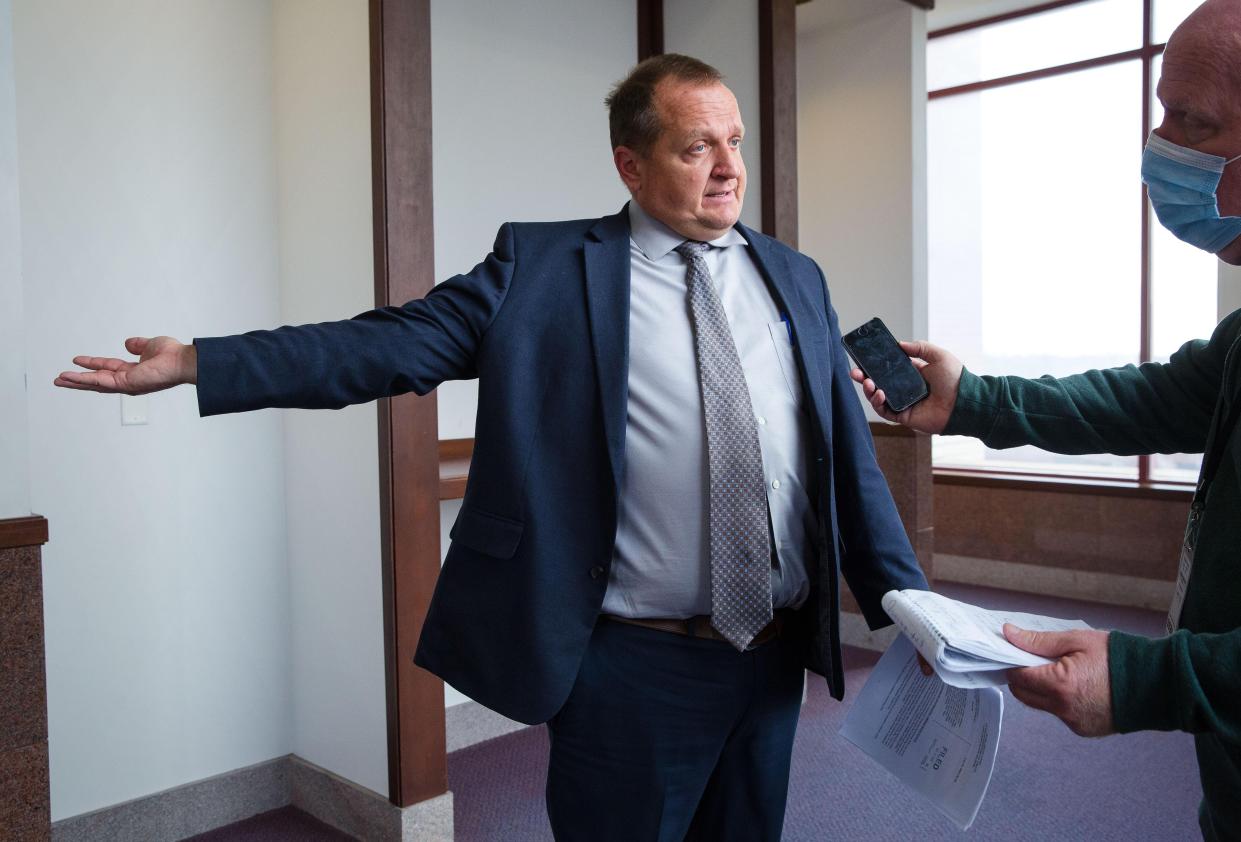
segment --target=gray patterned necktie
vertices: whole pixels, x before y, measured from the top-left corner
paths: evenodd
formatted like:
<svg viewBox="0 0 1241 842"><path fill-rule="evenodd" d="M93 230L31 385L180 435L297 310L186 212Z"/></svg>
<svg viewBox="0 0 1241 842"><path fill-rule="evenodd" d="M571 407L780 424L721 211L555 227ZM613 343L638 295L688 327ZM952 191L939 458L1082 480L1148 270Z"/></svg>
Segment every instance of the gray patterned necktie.
<svg viewBox="0 0 1241 842"><path fill-rule="evenodd" d="M728 323L703 256L710 245L689 240L675 249L687 263L688 302L692 321L707 440L710 481L709 520L712 606L711 625L739 650L744 650L755 636L772 620L771 557L764 472L756 422L745 377Z"/></svg>

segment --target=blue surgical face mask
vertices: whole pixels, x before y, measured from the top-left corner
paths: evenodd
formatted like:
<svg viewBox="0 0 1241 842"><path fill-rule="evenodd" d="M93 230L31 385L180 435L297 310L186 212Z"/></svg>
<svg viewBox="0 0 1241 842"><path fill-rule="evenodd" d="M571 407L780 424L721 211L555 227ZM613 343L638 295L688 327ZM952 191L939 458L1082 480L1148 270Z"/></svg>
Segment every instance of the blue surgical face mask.
<svg viewBox="0 0 1241 842"><path fill-rule="evenodd" d="M1142 177L1148 189L1148 195L1160 223L1178 238L1208 252L1217 253L1241 235L1241 216L1220 217L1216 192L1225 167L1241 157L1229 159L1180 146L1151 133L1142 158Z"/></svg>

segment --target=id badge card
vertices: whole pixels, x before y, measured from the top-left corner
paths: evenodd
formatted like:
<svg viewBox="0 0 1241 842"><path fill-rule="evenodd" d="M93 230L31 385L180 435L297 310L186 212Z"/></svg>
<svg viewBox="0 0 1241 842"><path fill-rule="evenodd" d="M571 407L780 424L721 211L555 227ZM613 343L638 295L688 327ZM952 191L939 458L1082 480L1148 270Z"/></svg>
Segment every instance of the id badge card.
<svg viewBox="0 0 1241 842"><path fill-rule="evenodd" d="M1197 502L1192 506L1182 545L1174 594L1166 624L1166 633L1171 634L1179 628L1184 601L1192 571L1194 555L1202 516L1202 505Z"/></svg>

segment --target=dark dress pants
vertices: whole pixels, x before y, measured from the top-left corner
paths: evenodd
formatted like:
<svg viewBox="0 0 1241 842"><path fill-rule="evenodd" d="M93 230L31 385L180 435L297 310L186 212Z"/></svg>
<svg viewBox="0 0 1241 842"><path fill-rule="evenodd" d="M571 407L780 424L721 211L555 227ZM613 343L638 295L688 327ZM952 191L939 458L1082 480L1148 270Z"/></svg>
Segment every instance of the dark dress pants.
<svg viewBox="0 0 1241 842"><path fill-rule="evenodd" d="M781 832L786 803L791 752L802 698L804 671L793 642L782 635L742 654L723 641L692 637L601 619L595 628L573 691L561 711L548 723L551 742L546 799L553 832L559 842L710 840L714 842L778 840Z"/></svg>

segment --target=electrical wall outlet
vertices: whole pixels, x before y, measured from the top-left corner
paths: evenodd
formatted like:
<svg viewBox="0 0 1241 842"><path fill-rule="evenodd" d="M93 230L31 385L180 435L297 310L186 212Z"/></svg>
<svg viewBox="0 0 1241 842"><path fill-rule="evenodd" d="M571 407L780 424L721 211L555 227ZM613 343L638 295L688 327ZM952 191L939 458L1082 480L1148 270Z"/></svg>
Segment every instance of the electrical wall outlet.
<svg viewBox="0 0 1241 842"><path fill-rule="evenodd" d="M133 396L121 394L121 422L123 426L148 424L148 395Z"/></svg>

